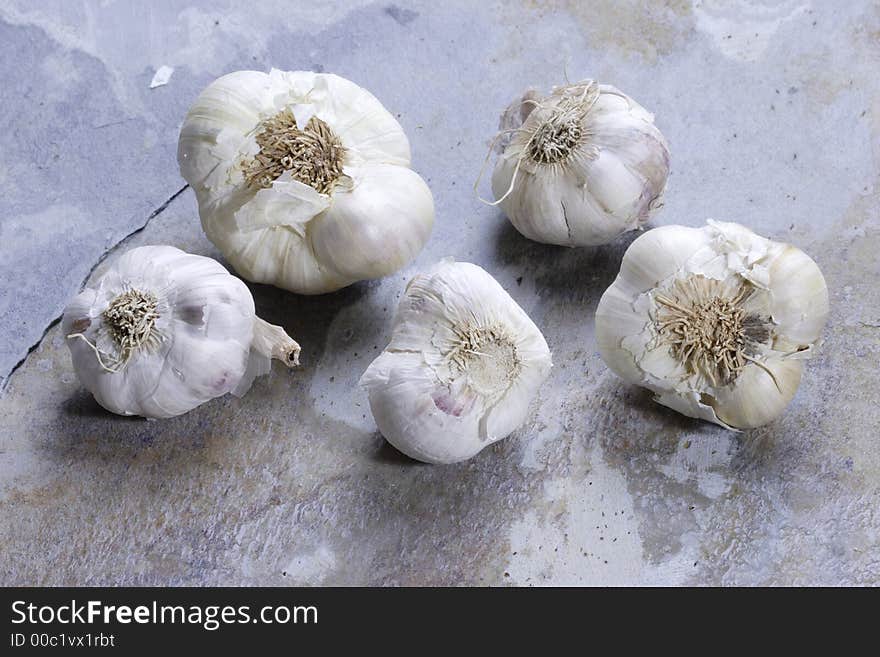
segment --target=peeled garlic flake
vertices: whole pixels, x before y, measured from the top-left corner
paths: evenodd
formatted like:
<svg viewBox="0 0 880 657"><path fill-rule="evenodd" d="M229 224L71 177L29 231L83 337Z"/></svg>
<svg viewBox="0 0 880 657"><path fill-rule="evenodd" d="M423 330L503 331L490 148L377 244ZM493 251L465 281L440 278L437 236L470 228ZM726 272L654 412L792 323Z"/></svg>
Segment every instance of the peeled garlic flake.
<svg viewBox="0 0 880 657"><path fill-rule="evenodd" d="M255 316L253 299L246 285L210 258L188 254L171 246L144 246L123 254L112 268L73 299L65 309L62 325L78 379L104 408L117 414L161 418L180 415L211 399L230 392L239 396L245 393L255 376L268 372L271 357L280 360L290 367L297 364L300 347L279 327L267 323Z"/></svg>
<svg viewBox="0 0 880 657"><path fill-rule="evenodd" d="M300 71L288 72L273 70L269 73L240 71L223 76L209 85L192 106L181 129L177 156L183 176L196 192L203 229L240 275L252 281L272 284L298 293L313 294L333 291L359 280L383 277L409 264L425 244L434 222L433 198L425 182L410 168L410 144L399 123L370 92L339 76Z"/></svg>
<svg viewBox="0 0 880 657"><path fill-rule="evenodd" d="M624 232L641 227L661 205L669 169L669 150L666 140L654 124L653 116L631 98L614 87L589 80L556 88L546 98L531 90L507 109L501 120L503 151L497 161L492 178L493 194L517 230L529 239L550 244L580 246L606 244Z"/></svg>
<svg viewBox="0 0 880 657"><path fill-rule="evenodd" d="M525 421L532 400L551 369L551 354L540 331L521 308L488 273L476 265L446 260L412 279L399 306L390 343L364 374L360 383L367 388L372 412L380 431L391 444L412 458L431 463L450 463L468 459L487 446L509 435Z"/></svg>
<svg viewBox="0 0 880 657"><path fill-rule="evenodd" d="M705 227L663 226L650 231L635 240L624 255L619 276L602 297L596 312L596 334L600 352L607 365L624 380L651 389L658 402L691 417L702 418L729 428L743 429L766 424L781 414L798 389L805 359L811 355L828 316L829 304L826 283L816 263L796 247L766 239L739 224L710 221Z"/></svg>

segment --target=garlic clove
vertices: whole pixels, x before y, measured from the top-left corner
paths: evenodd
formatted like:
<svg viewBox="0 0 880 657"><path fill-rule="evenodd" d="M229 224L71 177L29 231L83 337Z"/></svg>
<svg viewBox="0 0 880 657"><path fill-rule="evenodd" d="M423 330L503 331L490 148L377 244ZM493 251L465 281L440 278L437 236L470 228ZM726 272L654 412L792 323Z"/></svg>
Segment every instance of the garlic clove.
<svg viewBox="0 0 880 657"><path fill-rule="evenodd" d="M598 347L605 363L616 374L625 380L631 382L640 381L644 375L643 369L635 362L634 354L638 352L638 348L647 344L647 339L643 337L648 325L648 318L644 312L637 311L634 307L633 295L624 289L624 281L622 273L612 286L608 288L601 298L599 306L603 312L595 314L595 333Z"/></svg>
<svg viewBox="0 0 880 657"><path fill-rule="evenodd" d="M335 75L327 75L331 100L340 99L346 105L337 111L338 122L334 124L334 129L344 145L356 153L361 162L381 163L409 167L411 162L411 154L409 141L400 124L372 93L348 80Z"/></svg>
<svg viewBox="0 0 880 657"><path fill-rule="evenodd" d="M248 280L259 283L276 284L281 280L285 281L285 286L302 294L319 294L340 289L357 280L340 275L319 261L303 227L281 226L274 228L243 231L227 227L235 225L235 220L227 208L212 212L212 221L203 224L206 234L225 256L234 269Z"/></svg>
<svg viewBox="0 0 880 657"><path fill-rule="evenodd" d="M793 398L799 385L803 371L803 361L795 359L767 359L763 364L773 375L754 364L747 366L740 375L735 385L718 389L709 402L721 422L740 429L754 428L767 424L780 415Z"/></svg>
<svg viewBox="0 0 880 657"><path fill-rule="evenodd" d="M592 195L606 213L625 221L631 221L630 227L634 229L637 225L641 210L638 206L643 194L644 180L633 174L614 152L602 150L590 164L586 191Z"/></svg>
<svg viewBox="0 0 880 657"><path fill-rule="evenodd" d="M397 312L394 331L388 347L391 351L420 351L427 360L441 356L445 348L458 342L461 329L471 325L490 326L503 321L505 325L517 321L511 332L532 334L534 329L532 322L518 306L511 304L512 300L504 289L486 271L474 264L445 259L426 272L415 276L408 284Z"/></svg>
<svg viewBox="0 0 880 657"><path fill-rule="evenodd" d="M172 344L167 340L160 351L147 355L141 353L135 354L122 370L109 377L101 368L94 355L82 350L73 357L74 367L80 382L91 391L99 405L112 412L121 415L138 415L155 418L168 418L176 413L166 411L162 404L154 404L151 400L153 392L158 389L164 368L164 361ZM190 409L191 396L188 392L177 397L179 405L184 408L183 412Z"/></svg>
<svg viewBox="0 0 880 657"><path fill-rule="evenodd" d="M647 213L639 220L642 224L662 203L669 167L666 142L657 134L644 132L636 127L626 130L615 129L601 130L597 129L593 138L601 152L610 151L626 166L629 173L638 179L643 186L642 199L653 199L653 205L642 206L639 210Z"/></svg>
<svg viewBox="0 0 880 657"><path fill-rule="evenodd" d="M634 137L632 133L636 131L655 138L663 138L654 125L654 116L636 101L611 85L599 85L600 93L591 111L591 128L594 136L598 138L598 145L619 146L627 148L635 145L627 137Z"/></svg>
<svg viewBox="0 0 880 657"><path fill-rule="evenodd" d="M588 187L587 173L583 173L573 166L571 171L557 187L557 195L568 234L567 246L604 244L614 239L620 232L620 220L606 209L597 197ZM571 176L577 176L577 180L573 181Z"/></svg>
<svg viewBox="0 0 880 657"><path fill-rule="evenodd" d="M369 390L371 411L383 435L395 448L414 459L430 463L452 463L471 458L488 444L478 439L482 410L475 396L462 390L456 394L438 385L431 371L417 353L383 353L370 367L361 379L361 384Z"/></svg>
<svg viewBox="0 0 880 657"><path fill-rule="evenodd" d="M668 225L655 228L639 236L628 248L624 255L619 276L621 287L626 294L647 292L655 287L658 282L663 281L680 270L693 255L710 244L710 237L701 229L675 225Z"/></svg>
<svg viewBox="0 0 880 657"><path fill-rule="evenodd" d="M809 344L817 341L827 320L829 309L828 291L825 280L817 264L805 253L793 247L789 247L771 265L769 274L772 285L771 316L779 328L779 333L785 336L791 343Z"/></svg>
<svg viewBox="0 0 880 657"><path fill-rule="evenodd" d="M571 245L571 231L567 221L566 213L558 196L556 179L551 178L541 179L516 172L518 157L508 157L506 153L500 157L492 176L492 188L495 198L499 199L509 192L508 201L511 206L521 210L512 215L508 213L509 218L518 231L528 238L540 242L559 245Z"/></svg>
<svg viewBox="0 0 880 657"><path fill-rule="evenodd" d="M182 128L178 146L178 160L183 176L196 191L204 191L207 179L216 171L225 177L226 161L234 156L262 116L270 113L272 109L269 81L265 73L253 71L237 71L218 78L201 93L189 112Z"/></svg>
<svg viewBox="0 0 880 657"><path fill-rule="evenodd" d="M517 353L525 364L519 377L507 391L503 399L490 408L482 420L479 430L480 435L485 439L495 441L508 436L526 421L535 392L547 377L550 369L549 354L546 343L538 344L538 340L522 340L517 345Z"/></svg>
<svg viewBox="0 0 880 657"><path fill-rule="evenodd" d="M241 372L246 368L249 345L240 340L230 339L206 339L191 328L182 329L178 328L174 333L173 344L161 365L154 359L142 359L139 367L132 368L130 373L126 370L126 378L143 376L145 384L147 379L155 381L154 385L137 385L136 403L140 410L137 414L158 418L174 417L192 409L192 399L207 400L232 392L236 387ZM234 331L239 332L252 320L244 313L240 313L234 327L226 326L223 330L224 334ZM212 328L216 334L221 330L214 325L217 318L213 317L205 329Z"/></svg>
<svg viewBox="0 0 880 657"><path fill-rule="evenodd" d="M655 117L640 104L611 84L599 84L600 92L591 111L591 115L595 115L596 120L612 118L617 122L638 122L648 124L653 123ZM558 87L564 91L567 87ZM569 88L574 87L572 84Z"/></svg>
<svg viewBox="0 0 880 657"><path fill-rule="evenodd" d="M433 198L427 186L418 174L407 168L393 165L373 164L347 171L354 182L350 191L336 196L332 206L309 225L309 235L316 259L341 277L353 280L373 279L390 274L408 264L414 259L427 239L433 226L434 212Z"/></svg>

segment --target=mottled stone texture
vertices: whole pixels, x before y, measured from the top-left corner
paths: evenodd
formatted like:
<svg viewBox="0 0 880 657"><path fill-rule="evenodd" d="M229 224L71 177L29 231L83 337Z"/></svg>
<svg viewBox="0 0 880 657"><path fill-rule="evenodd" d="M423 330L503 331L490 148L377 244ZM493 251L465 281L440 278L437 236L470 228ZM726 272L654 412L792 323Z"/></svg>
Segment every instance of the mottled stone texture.
<svg viewBox="0 0 880 657"><path fill-rule="evenodd" d="M272 2L0 2L0 84L4 90L0 150L0 377L0 584L880 584L880 415L876 381L880 358L880 9L868 0L843 3L598 2L336 4ZM221 398L175 420L155 422L109 416L78 385L58 327L50 325L96 264L138 244L169 243L200 254L218 255L202 234L189 189L148 220L182 185L174 158L178 126L199 89L225 71L273 67L336 71L369 88L398 116L413 142L414 164L435 192L438 224L416 264L397 275L321 297L305 298L253 285L259 314L284 327L304 345L301 370L276 369L243 399ZM481 205L470 191L504 106L526 86L550 87L567 77L613 82L652 110L671 145L673 168L665 205L653 223L700 225L707 217L742 222L771 238L792 242L814 256L827 276L833 309L824 342L786 416L768 428L736 434L676 415L612 376L597 355L592 325L597 300L614 276L630 236L608 247L569 250L528 243L495 210ZM399 456L378 434L356 380L387 339L396 301L412 272L446 255L478 263L495 275L544 331L557 363L524 428L465 464L426 467ZM150 90L152 75L164 63L176 68L168 85Z"/></svg>

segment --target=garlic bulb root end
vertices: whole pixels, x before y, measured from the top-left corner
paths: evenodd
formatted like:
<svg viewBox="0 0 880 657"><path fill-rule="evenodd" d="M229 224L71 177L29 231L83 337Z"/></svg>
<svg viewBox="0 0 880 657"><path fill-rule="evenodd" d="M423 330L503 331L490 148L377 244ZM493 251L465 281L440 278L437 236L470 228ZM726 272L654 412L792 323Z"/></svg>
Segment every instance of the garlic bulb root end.
<svg viewBox="0 0 880 657"><path fill-rule="evenodd" d="M299 365L299 356L301 349L300 345L288 335L282 327L271 324L255 316L253 337L251 346L254 350L270 359L275 359L284 363L287 367L291 368Z"/></svg>

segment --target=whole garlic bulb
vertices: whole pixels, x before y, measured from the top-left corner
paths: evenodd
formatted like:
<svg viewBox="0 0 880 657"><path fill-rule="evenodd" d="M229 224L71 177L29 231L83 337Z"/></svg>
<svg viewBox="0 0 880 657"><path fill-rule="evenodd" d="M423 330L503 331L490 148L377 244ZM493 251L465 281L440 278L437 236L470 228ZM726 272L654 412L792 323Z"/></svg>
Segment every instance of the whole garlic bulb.
<svg viewBox="0 0 880 657"><path fill-rule="evenodd" d="M315 294L336 290L359 280L376 278L393 273L413 260L428 239L434 220L433 198L425 182L410 168L410 144L399 123L370 92L337 75L272 70L269 74L253 71L238 71L217 79L202 92L186 117L179 136L178 157L182 175L196 192L203 229L240 275L251 281L272 284L298 293Z"/></svg>
<svg viewBox="0 0 880 657"><path fill-rule="evenodd" d="M596 313L596 334L600 352L607 365L624 380L653 390L656 401L686 415L705 419L729 428L743 429L764 425L780 415L794 395L801 379L804 360L810 356L828 316L829 304L826 283L816 263L796 247L762 238L740 224L711 221L704 227L662 226L637 238L626 251L618 277L601 298Z"/></svg>
<svg viewBox="0 0 880 657"><path fill-rule="evenodd" d="M653 116L632 99L612 86L586 81L556 88L544 98L530 90L502 115L501 128L506 144L496 164L492 179L493 194L517 230L526 237L539 242L569 246L584 246L606 244L622 233L641 227L660 206L669 171L669 150L666 140L653 123Z"/></svg>
<svg viewBox="0 0 880 657"><path fill-rule="evenodd" d="M393 446L413 458L430 463L452 463L470 458L485 447L507 436L525 421L530 403L551 369L551 354L541 332L495 279L477 265L446 260L410 280L399 307L389 345L371 364L360 381L368 389L371 409L380 431Z"/></svg>
<svg viewBox="0 0 880 657"><path fill-rule="evenodd" d="M73 299L64 311L62 326L78 378L104 408L120 415L138 415L150 418L165 418L182 414L211 399L231 392L239 396L245 393L255 376L267 372L272 357L290 366L298 364L299 345L280 328L255 317L253 298L244 283L211 258L189 254L170 246L145 246L128 251L102 276Z"/></svg>

